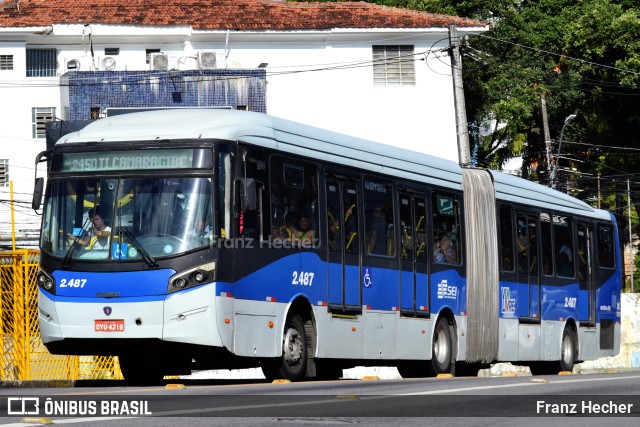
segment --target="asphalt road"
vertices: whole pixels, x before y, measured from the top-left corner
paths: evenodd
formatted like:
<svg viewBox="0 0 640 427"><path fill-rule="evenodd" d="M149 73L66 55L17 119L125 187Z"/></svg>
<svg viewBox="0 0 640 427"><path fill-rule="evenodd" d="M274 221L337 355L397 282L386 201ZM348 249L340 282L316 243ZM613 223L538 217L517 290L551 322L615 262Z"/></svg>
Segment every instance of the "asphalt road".
<svg viewBox="0 0 640 427"><path fill-rule="evenodd" d="M50 421L56 424L99 426L263 426L387 426L441 425L470 426L603 426L640 426L640 373L556 376L473 378L442 378L399 380L351 380L292 383L242 383L230 384L212 381L173 382L162 387L109 387L0 389L0 425L28 426ZM32 414L20 414L23 408Z"/></svg>

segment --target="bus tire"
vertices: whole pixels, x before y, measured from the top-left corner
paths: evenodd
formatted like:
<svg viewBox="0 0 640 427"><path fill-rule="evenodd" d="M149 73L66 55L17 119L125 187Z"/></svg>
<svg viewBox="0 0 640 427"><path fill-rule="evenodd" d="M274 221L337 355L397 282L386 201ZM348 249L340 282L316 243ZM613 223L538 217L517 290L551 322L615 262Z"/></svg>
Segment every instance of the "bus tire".
<svg viewBox="0 0 640 427"><path fill-rule="evenodd" d="M561 355L559 367L561 371L572 371L576 360L577 354L577 350L575 333L571 327L566 326L563 333L561 345Z"/></svg>
<svg viewBox="0 0 640 427"><path fill-rule="evenodd" d="M299 381L305 378L306 373L307 355L306 339L304 323L300 315L295 315L287 320L284 331L282 347L282 355L278 358L263 361L262 366L262 370L267 380L283 379L287 379L291 381Z"/></svg>
<svg viewBox="0 0 640 427"><path fill-rule="evenodd" d="M436 324L433 337L432 350L431 367L433 374L450 373L452 368L452 362L453 354L451 328L447 319L445 318L440 318Z"/></svg>

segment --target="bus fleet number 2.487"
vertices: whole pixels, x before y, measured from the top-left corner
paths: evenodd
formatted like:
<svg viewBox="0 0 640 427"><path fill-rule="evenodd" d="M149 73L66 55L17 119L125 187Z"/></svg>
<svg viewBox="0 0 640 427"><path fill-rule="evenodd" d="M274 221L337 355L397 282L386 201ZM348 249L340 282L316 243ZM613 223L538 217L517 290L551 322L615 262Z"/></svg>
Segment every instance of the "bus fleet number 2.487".
<svg viewBox="0 0 640 427"><path fill-rule="evenodd" d="M292 271L292 280L291 284L293 285L312 286L312 284L315 273L311 272L302 271L298 272L299 271Z"/></svg>

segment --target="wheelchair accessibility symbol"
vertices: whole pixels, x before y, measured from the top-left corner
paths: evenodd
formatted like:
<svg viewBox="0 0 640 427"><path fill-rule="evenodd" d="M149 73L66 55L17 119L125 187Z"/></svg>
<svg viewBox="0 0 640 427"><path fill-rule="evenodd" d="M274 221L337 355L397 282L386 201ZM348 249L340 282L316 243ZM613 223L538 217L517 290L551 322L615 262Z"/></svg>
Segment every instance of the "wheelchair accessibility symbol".
<svg viewBox="0 0 640 427"><path fill-rule="evenodd" d="M365 288L369 288L372 286L372 282L370 273L368 267L365 271L363 278L363 284Z"/></svg>

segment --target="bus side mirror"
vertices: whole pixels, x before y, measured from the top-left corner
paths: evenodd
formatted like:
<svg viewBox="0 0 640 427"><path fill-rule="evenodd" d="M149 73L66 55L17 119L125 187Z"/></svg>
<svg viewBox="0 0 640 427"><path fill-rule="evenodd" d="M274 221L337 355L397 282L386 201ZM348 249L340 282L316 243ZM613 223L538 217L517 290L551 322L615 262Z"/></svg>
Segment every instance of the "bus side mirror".
<svg viewBox="0 0 640 427"><path fill-rule="evenodd" d="M33 196L32 203L32 209L37 210L40 208L42 200L44 185L44 178L38 177L35 181Z"/></svg>
<svg viewBox="0 0 640 427"><path fill-rule="evenodd" d="M251 178L242 178L240 183L241 209L245 211L250 210L254 210L257 208L256 197L256 186L255 179Z"/></svg>

